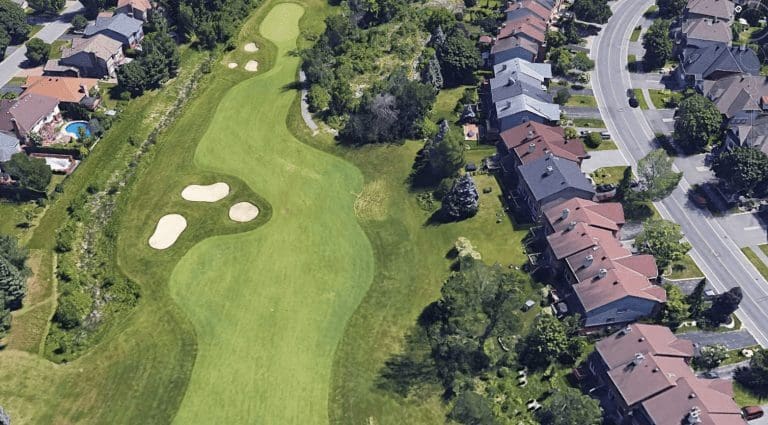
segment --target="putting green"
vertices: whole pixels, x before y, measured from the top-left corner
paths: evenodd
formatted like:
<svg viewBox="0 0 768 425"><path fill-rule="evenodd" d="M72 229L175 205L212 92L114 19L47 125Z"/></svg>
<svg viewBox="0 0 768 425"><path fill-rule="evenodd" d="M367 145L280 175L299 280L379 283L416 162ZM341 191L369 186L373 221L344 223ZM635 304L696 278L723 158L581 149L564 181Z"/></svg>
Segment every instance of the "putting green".
<svg viewBox="0 0 768 425"><path fill-rule="evenodd" d="M342 160L302 144L291 135L284 122L297 92L285 88L295 81L300 59L289 52L295 50L303 8L295 3L277 4L263 21L259 32L277 46L278 56L273 68L230 89L223 98L195 154L195 164L202 169L236 175L273 205L273 217L267 224L248 233L210 238L194 246L181 260L171 276L170 291L196 327L198 354L187 390L175 421L180 424L218 423L317 424L328 423L328 390L333 353L343 333L346 322L363 297L371 281L374 267L371 247L354 216L353 204L364 180L358 169Z"/></svg>

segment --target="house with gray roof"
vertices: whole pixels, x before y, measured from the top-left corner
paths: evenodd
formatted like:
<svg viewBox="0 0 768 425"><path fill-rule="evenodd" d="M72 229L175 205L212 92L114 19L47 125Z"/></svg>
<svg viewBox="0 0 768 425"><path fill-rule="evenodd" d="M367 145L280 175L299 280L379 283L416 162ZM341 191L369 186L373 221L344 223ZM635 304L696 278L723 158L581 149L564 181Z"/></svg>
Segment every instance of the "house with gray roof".
<svg viewBox="0 0 768 425"><path fill-rule="evenodd" d="M75 76L95 78L107 77L115 79L117 68L126 61L122 48L122 42L113 39L103 34L97 34L88 38L75 38L72 42L72 47L63 49L61 58L57 61L52 60L47 63L44 69L45 75Z"/></svg>
<svg viewBox="0 0 768 425"><path fill-rule="evenodd" d="M498 132L502 132L526 122L533 121L545 124L550 124L560 120L560 109L559 105L542 101L536 98L523 94L518 96L503 100L495 103L492 112L491 120Z"/></svg>
<svg viewBox="0 0 768 425"><path fill-rule="evenodd" d="M491 90L491 99L493 104L518 96L525 95L546 103L552 103L552 96L547 93L540 85L534 86L528 84L522 81L516 81L512 79L509 79L506 84L499 86Z"/></svg>
<svg viewBox="0 0 768 425"><path fill-rule="evenodd" d="M85 28L84 35L87 38L92 37L98 34L101 34L120 42L124 47L133 49L138 48L144 36L142 27L143 23L142 21L121 13L110 17L98 17L94 23L89 25Z"/></svg>
<svg viewBox="0 0 768 425"><path fill-rule="evenodd" d="M675 72L675 77L678 83L682 86L696 87L701 92L704 80L716 80L730 76L742 74L759 75L761 66L760 60L754 51L744 46L736 46L730 47L720 43L701 48L692 47L684 49L680 56L680 63Z"/></svg>
<svg viewBox="0 0 768 425"><path fill-rule="evenodd" d="M522 202L528 207L534 220L538 219L546 206L574 198L579 198L592 200L596 194L593 185L582 172L579 165L575 162L552 155L545 155L540 158L519 167L518 172L520 177L517 190Z"/></svg>
<svg viewBox="0 0 768 425"><path fill-rule="evenodd" d="M551 64L533 63L517 58L516 58L498 64L493 66L493 70L495 76L490 83L492 88L499 85L506 84L506 80L513 79L517 81L522 81L530 85L545 85L547 81L552 78Z"/></svg>
<svg viewBox="0 0 768 425"><path fill-rule="evenodd" d="M714 103L726 119L739 123L744 124L762 114L768 113L768 80L765 76L745 75L735 75L716 80L703 82L703 94Z"/></svg>
<svg viewBox="0 0 768 425"><path fill-rule="evenodd" d="M538 44L525 38L513 36L496 41L491 48L491 65L495 66L513 59L518 58L530 62L535 62L538 56L540 47Z"/></svg>
<svg viewBox="0 0 768 425"><path fill-rule="evenodd" d="M13 134L2 132L0 132L0 162L5 162L10 160L12 155L21 151L19 139Z"/></svg>
<svg viewBox="0 0 768 425"><path fill-rule="evenodd" d="M729 150L738 147L751 147L760 150L768 155L768 115L762 115L753 119L749 119L745 122L729 122L727 127L724 146Z"/></svg>

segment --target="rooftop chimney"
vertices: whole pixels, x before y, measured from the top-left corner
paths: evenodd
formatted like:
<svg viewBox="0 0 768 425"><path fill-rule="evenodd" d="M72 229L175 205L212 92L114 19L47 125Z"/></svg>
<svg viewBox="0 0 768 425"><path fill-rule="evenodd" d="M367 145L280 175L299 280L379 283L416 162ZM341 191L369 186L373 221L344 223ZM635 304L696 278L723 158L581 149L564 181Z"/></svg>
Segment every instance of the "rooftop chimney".
<svg viewBox="0 0 768 425"><path fill-rule="evenodd" d="M687 416L687 423L691 425L701 423L701 421L700 416L701 412L698 406L693 406L690 410Z"/></svg>
<svg viewBox="0 0 768 425"><path fill-rule="evenodd" d="M567 208L564 208L561 213L561 219L563 219L563 220L567 218L570 212L571 211Z"/></svg>
<svg viewBox="0 0 768 425"><path fill-rule="evenodd" d="M535 150L536 144L534 143L530 143L528 146L527 151L529 154L534 152Z"/></svg>
<svg viewBox="0 0 768 425"><path fill-rule="evenodd" d="M568 225L566 229L568 231L575 229L576 223L575 221L571 221Z"/></svg>
<svg viewBox="0 0 768 425"><path fill-rule="evenodd" d="M535 136L535 134L533 130L528 130L527 135L527 139L533 139Z"/></svg>
<svg viewBox="0 0 768 425"><path fill-rule="evenodd" d="M594 259L593 255L590 254L585 257L585 267L589 267L592 263Z"/></svg>
<svg viewBox="0 0 768 425"><path fill-rule="evenodd" d="M554 170L554 168L550 165L549 164L546 168L546 173L547 175L551 174Z"/></svg>
<svg viewBox="0 0 768 425"><path fill-rule="evenodd" d="M598 273L598 278L602 279L603 278L607 275L607 269L603 268L601 268Z"/></svg>
<svg viewBox="0 0 768 425"><path fill-rule="evenodd" d="M632 363L635 367L636 366L642 363L642 362L645 358L643 354L638 352L638 353L635 354Z"/></svg>

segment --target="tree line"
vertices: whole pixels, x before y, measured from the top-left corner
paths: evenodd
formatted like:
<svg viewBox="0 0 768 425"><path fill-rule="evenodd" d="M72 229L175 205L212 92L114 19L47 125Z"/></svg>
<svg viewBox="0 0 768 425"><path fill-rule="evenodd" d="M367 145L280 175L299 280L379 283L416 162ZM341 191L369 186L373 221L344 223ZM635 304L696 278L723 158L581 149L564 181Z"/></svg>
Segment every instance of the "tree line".
<svg viewBox="0 0 768 425"><path fill-rule="evenodd" d="M26 280L29 274L29 271L25 264L28 254L27 250L19 245L16 238L8 235L0 235L0 339L4 338L11 326L11 311L21 308L23 299L26 294Z"/></svg>

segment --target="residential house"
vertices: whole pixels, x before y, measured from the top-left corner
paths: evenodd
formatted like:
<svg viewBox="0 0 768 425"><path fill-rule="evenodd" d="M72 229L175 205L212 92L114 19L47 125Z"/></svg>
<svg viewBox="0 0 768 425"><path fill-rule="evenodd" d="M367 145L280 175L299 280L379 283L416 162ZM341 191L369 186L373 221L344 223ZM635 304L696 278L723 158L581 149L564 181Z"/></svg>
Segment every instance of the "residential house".
<svg viewBox="0 0 768 425"><path fill-rule="evenodd" d="M742 74L759 75L761 64L759 59L754 51L744 46L737 46L729 47L722 44L715 44L702 48L693 47L684 49L680 56L680 64L674 73L679 84L694 87L701 91L704 80L716 80L730 76Z"/></svg>
<svg viewBox="0 0 768 425"><path fill-rule="evenodd" d="M533 121L529 121L500 133L500 140L497 145L497 149L501 158L501 167L507 177L511 177L513 184L518 178L517 171L519 166L532 162L546 155L552 154L558 157L572 161L578 164L587 156L584 146L579 139L570 140L565 138L563 128L545 125Z"/></svg>
<svg viewBox="0 0 768 425"><path fill-rule="evenodd" d="M118 0L114 14L124 14L130 17L146 22L148 21L149 15L153 9L153 7L150 0Z"/></svg>
<svg viewBox="0 0 768 425"><path fill-rule="evenodd" d="M685 19L707 18L721 20L730 24L734 18L735 6L732 0L689 0L683 12L683 15Z"/></svg>
<svg viewBox="0 0 768 425"><path fill-rule="evenodd" d="M732 31L728 22L723 20L714 20L710 18L699 18L684 21L680 31L675 34L676 51L679 52L684 48L691 47L703 48L715 44L730 46L732 39Z"/></svg>
<svg viewBox="0 0 768 425"><path fill-rule="evenodd" d="M729 76L715 81L704 81L702 87L703 94L715 104L724 117L736 124L745 124L753 120L758 116L768 112L768 78L763 76L747 75L742 74Z"/></svg>
<svg viewBox="0 0 768 425"><path fill-rule="evenodd" d="M539 49L537 49L537 54L546 39L546 28L535 24L536 20L530 17L526 17L513 21L508 21L502 24L496 39L502 39L510 37L517 37L526 39L539 45ZM538 22L543 23L543 21Z"/></svg>
<svg viewBox="0 0 768 425"><path fill-rule="evenodd" d="M61 104L78 105L93 110L98 105L99 101L98 97L91 97L90 93L92 89L98 89L98 79L63 77L39 76L29 76L24 85L24 94L37 94L55 98L59 101L60 107L67 106Z"/></svg>
<svg viewBox="0 0 768 425"><path fill-rule="evenodd" d="M40 134L43 138L52 137L56 125L62 121L57 98L36 94L26 94L14 100L0 100L0 132L8 134L14 134L22 141L28 141L31 133Z"/></svg>
<svg viewBox="0 0 768 425"><path fill-rule="evenodd" d="M567 199L576 198L593 199L595 191L591 183L581 171L579 165L575 162L560 158L550 154L521 166L518 169L519 176L518 193L529 209L533 218L537 219L548 204L560 202Z"/></svg>
<svg viewBox="0 0 768 425"><path fill-rule="evenodd" d="M573 290L575 297L574 302L569 303L572 311L580 314L585 328L592 328L631 322L655 315L666 301L666 292L663 287L654 284L645 276L618 263L613 269L601 269L594 275L574 285Z"/></svg>
<svg viewBox="0 0 768 425"><path fill-rule="evenodd" d="M491 103L495 105L502 101L524 95L532 98L540 102L547 103L553 103L553 98L549 93L539 85L531 85L521 80L516 80L512 77L509 77L505 84L497 86L491 89L490 96Z"/></svg>
<svg viewBox="0 0 768 425"><path fill-rule="evenodd" d="M542 216L546 234L550 234L562 231L572 222L580 222L585 223L591 226L610 231L615 238L626 221L622 205L616 202L598 203L591 200L579 198L573 198L550 206L545 210Z"/></svg>
<svg viewBox="0 0 768 425"><path fill-rule="evenodd" d="M134 49L139 48L144 35L142 30L143 22L124 14L117 14L110 17L98 17L94 23L89 25L85 28L84 35L87 38L99 35L104 35L114 40L118 41L126 48Z"/></svg>
<svg viewBox="0 0 768 425"><path fill-rule="evenodd" d="M728 150L738 146L745 146L752 147L768 154L768 115L761 115L742 124L734 123L729 123L726 133L725 141L725 145ZM764 99L760 101L765 103L768 99Z"/></svg>
<svg viewBox="0 0 768 425"><path fill-rule="evenodd" d="M517 36L511 36L506 38L495 41L491 48L491 65L497 65L510 60L517 58L525 60L529 62L535 62L539 55L540 45L526 38L522 38Z"/></svg>
<svg viewBox="0 0 768 425"><path fill-rule="evenodd" d="M553 76L550 64L535 63L517 58L510 60L501 62L493 66L494 74L496 78L500 78L500 85L505 78L513 77L516 80L521 80L532 85L534 80L543 87Z"/></svg>
<svg viewBox="0 0 768 425"><path fill-rule="evenodd" d="M511 2L507 3L507 7L504 11L506 20L509 21L530 16L536 17L542 19L547 22L550 22L553 16L554 10L553 8L549 8L534 0L521 0L519 1Z"/></svg>
<svg viewBox="0 0 768 425"><path fill-rule="evenodd" d="M21 151L19 139L14 134L10 133L0 132L0 163L5 162L10 160L12 155Z"/></svg>
<svg viewBox="0 0 768 425"><path fill-rule="evenodd" d="M101 34L86 39L78 38L73 40L72 47L63 49L61 58L57 63L49 61L44 70L45 75L58 74L58 68L63 67L75 70L76 76L99 78L116 78L116 69L126 61L123 54L122 43L118 41Z"/></svg>
<svg viewBox="0 0 768 425"><path fill-rule="evenodd" d="M491 112L491 123L495 123L495 128L501 132L526 122L533 121L543 123L552 123L557 122L560 118L560 107L556 104L543 101L537 98L532 97L526 94L523 94L518 96L506 99L495 103L495 107Z"/></svg>
<svg viewBox="0 0 768 425"><path fill-rule="evenodd" d="M694 352L693 344L689 341L677 338L667 327L643 324L631 324L596 343L595 350L589 357L587 363L590 371L605 390L605 394L601 399L601 404L609 421L639 425L702 424L721 425L743 425L747 422L741 416L741 411L733 399L732 381L725 379L708 380L696 377L689 364Z"/></svg>

